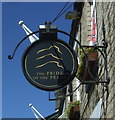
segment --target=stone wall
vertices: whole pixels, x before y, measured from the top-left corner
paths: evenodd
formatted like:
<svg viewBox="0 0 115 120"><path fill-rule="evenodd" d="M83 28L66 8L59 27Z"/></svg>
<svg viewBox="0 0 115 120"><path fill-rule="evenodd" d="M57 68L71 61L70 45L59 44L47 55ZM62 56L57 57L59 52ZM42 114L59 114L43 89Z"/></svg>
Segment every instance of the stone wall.
<svg viewBox="0 0 115 120"><path fill-rule="evenodd" d="M86 94L86 85L84 84L83 83L79 89L80 93L80 114L81 118L90 118L92 117L94 112L98 105L100 105L100 109L99 106L96 112L100 115L96 116L96 117L103 118L111 118L115 119L115 73L115 2L96 2L97 28L97 45L102 46L104 42L102 41L104 40L107 42L108 46L106 50L104 51L105 50L101 48L101 50L105 52L107 56L105 58L105 64L104 61L103 56L98 52L99 59L98 62L98 67L99 81L105 81L110 80L109 84L103 83L95 84ZM84 5L82 12L81 21L80 19L79 27L77 35L78 35L78 39L81 43L83 45L89 45L91 32L91 4L88 3L90 2L85 2ZM64 113L61 117L62 118L67 118L66 111L66 110L68 107L68 105L71 101L69 95L65 100L63 109ZM74 79L72 84L73 90L78 86L77 83L76 79ZM73 101L76 101L78 97L77 91L73 93ZM106 63L107 67L108 74L106 77L105 65ZM69 86L67 88L67 92L65 93L69 94ZM104 24L105 32L105 36L103 30L103 28L102 30ZM77 48L76 51L78 51ZM107 78L108 76L109 78L109 79Z"/></svg>
<svg viewBox="0 0 115 120"><path fill-rule="evenodd" d="M81 102L80 109L81 109L80 113L82 118L90 118L90 117L101 97L102 99L101 118L115 118L115 77L115 2L98 2L100 3L96 3L97 19L97 35L98 45L103 45L103 41L104 37L102 27L102 26L104 22L105 32L105 40L107 41L108 45L107 50L106 48L107 60L107 66L108 74L110 81L108 85L106 84L96 84L93 89L86 93L85 88L86 85L82 85L80 88ZM82 45L88 45L91 31L90 32L91 26L91 12L90 14L91 9L89 4L87 1L84 5L83 12L82 11L81 25L80 23L79 28L78 37L80 42L81 40ZM99 70L100 74L99 78L101 76L103 77L99 80L102 81L106 81L106 75L104 70L104 66L105 66L103 57L99 54Z"/></svg>
<svg viewBox="0 0 115 120"><path fill-rule="evenodd" d="M79 26L78 37L78 38L81 42L81 44L87 44L88 45L89 44L91 29L91 11L90 4L86 2L85 4L84 2L84 7L82 12L81 23Z"/></svg>

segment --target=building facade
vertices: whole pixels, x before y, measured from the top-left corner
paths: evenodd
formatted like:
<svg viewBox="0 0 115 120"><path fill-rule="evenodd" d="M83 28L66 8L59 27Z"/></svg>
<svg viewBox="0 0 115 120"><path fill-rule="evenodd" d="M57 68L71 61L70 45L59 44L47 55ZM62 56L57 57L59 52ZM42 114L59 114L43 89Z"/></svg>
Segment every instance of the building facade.
<svg viewBox="0 0 115 120"><path fill-rule="evenodd" d="M63 112L61 116L58 118L68 118L67 115L67 110L70 103L76 101L80 101L80 115L73 119L94 118L104 118L104 119L108 118L115 119L115 66L115 2L95 2L94 0L91 2L80 2L82 3L76 2L74 5L74 10L76 10L78 14L78 18L74 20L73 19L72 26L71 35L72 35L78 39L84 49L86 48L95 49L98 53L98 57L94 63L90 62L92 67L89 66L90 61L87 65L89 65L88 71L91 76L92 74L91 78L88 74L88 77L84 77L84 79L80 80L76 77L72 82L71 84L67 86L66 91L66 95L70 94L70 95L66 97L63 103ZM70 38L70 44L74 49L78 55L78 59L79 59L81 52L79 52L80 47L79 46L75 41ZM91 46L95 46L96 47L91 47ZM76 88L78 87L79 89Z"/></svg>
<svg viewBox="0 0 115 120"><path fill-rule="evenodd" d="M80 104L80 112L81 118L115 118L115 113L114 109L115 103L115 73L114 75L115 67L114 59L115 47L115 34L114 36L115 28L115 14L114 10L115 2L96 2L94 8L90 8L94 5L92 5L87 2L84 4L81 20L80 25L81 23L81 30L78 31L79 37L82 45L89 45L90 38L91 34L92 27L91 22L92 18L91 13L95 8L96 13L96 17L95 15L96 21L96 29L95 27L97 33L96 34L96 43L93 44L96 44L98 46L102 46L104 45L108 48L100 49L104 52L105 56L105 63L103 57L98 50L98 75L99 81L106 81L109 83L102 83L96 84L94 85L89 83L89 84L82 85L80 88ZM90 87L93 86L92 88L86 90L86 88ZM104 69L107 67L107 70Z"/></svg>

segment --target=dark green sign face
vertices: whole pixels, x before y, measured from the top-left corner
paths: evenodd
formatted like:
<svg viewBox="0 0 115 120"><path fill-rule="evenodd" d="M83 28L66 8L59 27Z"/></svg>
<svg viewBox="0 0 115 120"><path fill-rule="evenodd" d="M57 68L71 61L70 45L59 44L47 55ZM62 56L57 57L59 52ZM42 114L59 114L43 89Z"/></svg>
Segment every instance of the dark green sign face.
<svg viewBox="0 0 115 120"><path fill-rule="evenodd" d="M48 91L52 91L57 89L63 87L71 82L73 78L74 78L77 71L78 64L77 63L77 58L74 51L72 49L68 44L63 41L59 40L51 41L50 40L44 41L39 40L35 42L25 51L22 61L22 66L24 74L28 81L33 85L40 89L42 89Z"/></svg>

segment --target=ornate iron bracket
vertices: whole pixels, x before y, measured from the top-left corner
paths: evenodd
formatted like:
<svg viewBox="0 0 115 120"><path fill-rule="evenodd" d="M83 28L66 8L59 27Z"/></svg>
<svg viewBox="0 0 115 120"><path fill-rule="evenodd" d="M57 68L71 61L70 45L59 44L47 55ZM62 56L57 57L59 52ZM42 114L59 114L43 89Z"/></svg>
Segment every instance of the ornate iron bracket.
<svg viewBox="0 0 115 120"><path fill-rule="evenodd" d="M95 81L82 81L82 84L93 83L97 84L100 83L105 83L109 84L110 80L108 76L107 63L107 59L106 50L108 46L106 42L102 44L104 45L102 46L89 46L85 45L81 47L85 48L92 47L100 52L103 57L104 63L104 68L106 73L105 74L106 80L104 81L98 81L98 79L95 79Z"/></svg>
<svg viewBox="0 0 115 120"><path fill-rule="evenodd" d="M30 36L39 32L40 31L36 31L32 33L31 33L22 39L17 45L14 50L13 54L12 55L8 55L8 59L11 59L9 60L13 59L18 48L21 44L23 41L24 41Z"/></svg>
<svg viewBox="0 0 115 120"><path fill-rule="evenodd" d="M110 80L108 76L107 63L107 57L106 50L108 46L107 42L104 40L103 42L103 46L95 46L97 45L93 46L81 45L79 41L78 40L77 41L75 37L63 31L57 30L57 31L66 35L72 37L74 41L76 41L79 46L82 50L87 60L87 58L88 58L86 53L85 52L83 48L86 47L93 47L98 50L103 57L104 61L105 76L105 81L98 81L98 79L95 79L95 81L83 81L80 83L84 84L93 83L97 84L100 83L104 83L109 84Z"/></svg>
<svg viewBox="0 0 115 120"><path fill-rule="evenodd" d="M107 64L107 56L106 52L107 46L108 46L106 42L104 40L103 46L91 46L81 45L79 41L73 36L65 32L60 30L56 30L56 32L59 32L68 36L72 38L73 38L74 42L75 40L79 46L82 50L84 54L86 59L88 58L87 55L84 50L85 47L93 47L98 50L103 57L104 61L105 76L105 81L100 81L97 79L94 80L96 81L81 81L81 82L80 86L82 84L93 83L97 84L101 83L105 84L103 83L109 84L110 79L109 79L108 75ZM36 33L39 33L39 31L36 31L32 33L23 38L18 44L14 50L13 54L12 55L8 55L8 59L13 59L16 52L16 51L22 42L28 38L30 36ZM56 99L50 99L50 92L49 94L49 98L50 102L52 100L58 100ZM68 96L72 94L70 94L66 96L61 98L62 99L63 99ZM75 92L75 90L79 89L77 88L71 93ZM46 32L49 32L49 26L48 29Z"/></svg>

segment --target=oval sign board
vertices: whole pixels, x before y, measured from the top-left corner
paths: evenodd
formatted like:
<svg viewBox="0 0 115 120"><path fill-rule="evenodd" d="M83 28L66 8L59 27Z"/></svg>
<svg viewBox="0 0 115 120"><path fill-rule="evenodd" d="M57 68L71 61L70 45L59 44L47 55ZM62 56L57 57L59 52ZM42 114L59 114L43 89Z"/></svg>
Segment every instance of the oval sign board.
<svg viewBox="0 0 115 120"><path fill-rule="evenodd" d="M49 41L43 40L39 40L35 42L30 46L28 47L23 56L22 62L22 66L24 74L27 80L33 85L40 89L48 91L52 91L65 86L71 82L75 76L77 71L78 66L77 59L76 55L73 49L65 42L61 40L53 40Z"/></svg>

